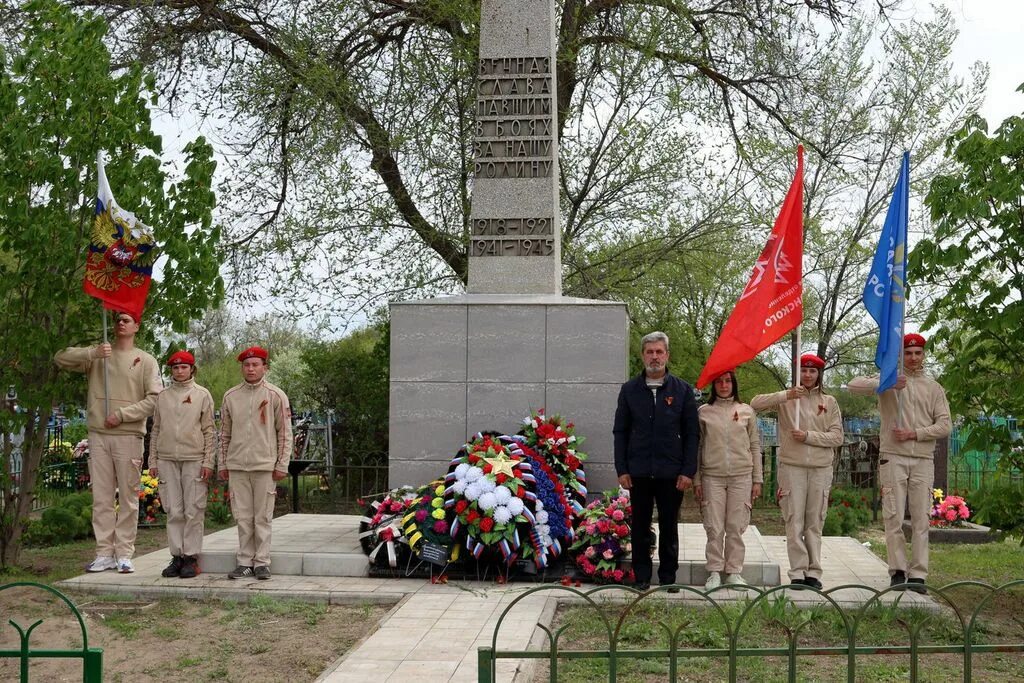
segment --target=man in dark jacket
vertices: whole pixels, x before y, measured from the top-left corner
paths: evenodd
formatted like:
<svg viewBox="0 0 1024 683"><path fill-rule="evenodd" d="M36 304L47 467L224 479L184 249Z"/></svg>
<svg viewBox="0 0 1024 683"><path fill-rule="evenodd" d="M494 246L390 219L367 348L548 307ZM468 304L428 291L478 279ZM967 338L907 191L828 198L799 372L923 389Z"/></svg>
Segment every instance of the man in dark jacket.
<svg viewBox="0 0 1024 683"><path fill-rule="evenodd" d="M669 339L663 332L652 332L641 339L644 373L622 385L619 393L614 425L615 463L619 484L630 491L633 511L633 541L632 560L638 589L649 589L652 572L650 527L655 503L658 510L660 542L658 579L662 585L674 584L678 564L677 516L684 491L692 487L692 479L696 472L699 429L694 393L690 385L668 373Z"/></svg>

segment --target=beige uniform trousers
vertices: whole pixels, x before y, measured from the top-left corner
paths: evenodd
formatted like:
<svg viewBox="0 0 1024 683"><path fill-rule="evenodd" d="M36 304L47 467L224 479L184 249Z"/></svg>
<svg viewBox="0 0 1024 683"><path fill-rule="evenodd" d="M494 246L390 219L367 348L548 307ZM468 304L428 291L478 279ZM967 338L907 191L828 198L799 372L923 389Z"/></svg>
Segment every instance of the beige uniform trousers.
<svg viewBox="0 0 1024 683"><path fill-rule="evenodd" d="M822 574L821 557L822 530L827 510L829 493L833 477L833 466L807 468L778 463L778 500L786 527L787 549L790 566L788 575L791 580L809 577L821 580Z"/></svg>
<svg viewBox="0 0 1024 683"><path fill-rule="evenodd" d="M228 478L232 513L237 524L239 540L239 550L236 557L238 565L247 567L270 566L271 532L276 486L272 476L272 471L254 471L230 470Z"/></svg>
<svg viewBox="0 0 1024 683"><path fill-rule="evenodd" d="M749 524L751 513L752 475L718 476L704 474L702 478L703 496L701 511L703 522L707 537L706 552L706 567L709 572L724 572L737 575L742 572L745 556L745 546L742 536Z"/></svg>
<svg viewBox="0 0 1024 683"><path fill-rule="evenodd" d="M889 571L891 576L897 570L906 572L907 578L926 579L928 573L930 512L934 479L934 459L882 453L880 457L879 472ZM905 542L902 525L909 501L912 532L912 552L909 567L907 562Z"/></svg>
<svg viewBox="0 0 1024 683"><path fill-rule="evenodd" d="M97 546L97 555L128 559L133 558L137 532L140 488L143 457L143 439L141 435L119 435L98 433L90 431L88 435L89 441L89 469L93 499L92 524ZM118 507L115 513L115 492L117 492Z"/></svg>
<svg viewBox="0 0 1024 683"><path fill-rule="evenodd" d="M167 514L167 533L169 549L172 556L196 556L201 553L204 529L204 519L207 497L207 484L201 478L202 462L198 460L192 461L173 461L161 459L159 463L160 493L163 506Z"/></svg>

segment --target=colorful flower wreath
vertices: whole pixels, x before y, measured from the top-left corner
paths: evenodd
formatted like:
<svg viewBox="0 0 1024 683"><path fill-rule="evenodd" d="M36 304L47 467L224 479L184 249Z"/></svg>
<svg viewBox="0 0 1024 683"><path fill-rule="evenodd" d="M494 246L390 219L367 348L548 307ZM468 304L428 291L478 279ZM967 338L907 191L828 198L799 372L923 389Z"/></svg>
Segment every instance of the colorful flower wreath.
<svg viewBox="0 0 1024 683"><path fill-rule="evenodd" d="M454 513L450 531L451 538L458 538L460 533L465 534L465 547L478 559L489 548L496 548L508 565L520 557L533 557L538 566L546 566L547 553L535 515L544 508L542 503L539 507L535 489L536 482L532 465L519 443L510 437L480 433L450 461L445 483L445 507Z"/></svg>
<svg viewBox="0 0 1024 683"><path fill-rule="evenodd" d="M362 548L372 564L382 565L386 555L389 567L397 567L399 562L407 556L408 542L402 531L401 520L416 498L416 492L410 487L402 487L385 493L383 499L370 502L364 515L360 520L358 537Z"/></svg>
<svg viewBox="0 0 1024 683"><path fill-rule="evenodd" d="M583 510L587 498L586 479L583 463L587 458L586 454L578 450L584 439L575 434L574 424L558 415L546 416L543 409L539 409L524 420L521 432L528 446L539 453L551 467L567 490L573 513L579 515Z"/></svg>
<svg viewBox="0 0 1024 683"><path fill-rule="evenodd" d="M635 579L632 569L622 569L623 562L631 553L631 505L628 494L616 495L605 493L603 498L591 502L584 511L576 531L577 538L571 549L578 567L586 576L599 583L632 583Z"/></svg>
<svg viewBox="0 0 1024 683"><path fill-rule="evenodd" d="M418 489L408 510L402 520L402 528L408 543L413 552L420 557L425 543L432 543L449 549L451 561L457 561L459 557L459 548L449 533L451 523L444 507L445 501L444 495L445 488L442 481L436 480Z"/></svg>
<svg viewBox="0 0 1024 683"><path fill-rule="evenodd" d="M541 543L551 557L558 557L563 552L563 544L567 547L575 537L573 525L573 507L567 496L565 487L550 464L534 450L523 443L524 436L510 437L520 444L521 450L532 465L535 483L537 530L541 538Z"/></svg>

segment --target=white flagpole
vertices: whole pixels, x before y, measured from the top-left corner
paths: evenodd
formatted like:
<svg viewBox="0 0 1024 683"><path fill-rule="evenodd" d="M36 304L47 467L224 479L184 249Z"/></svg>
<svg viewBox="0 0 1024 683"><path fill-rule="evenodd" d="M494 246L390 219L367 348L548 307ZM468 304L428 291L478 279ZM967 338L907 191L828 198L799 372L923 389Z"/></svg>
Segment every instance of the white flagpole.
<svg viewBox="0 0 1024 683"><path fill-rule="evenodd" d="M109 378L108 363L108 359L103 358L104 393L105 413L104 418L110 415ZM105 344L109 343L108 332L108 315L106 307L102 308L103 330L103 341ZM99 189L100 177L104 175L103 165L102 150L98 150L97 155L97 168L98 172L97 179L98 187L97 196L99 196ZM106 210L110 207L104 207Z"/></svg>
<svg viewBox="0 0 1024 683"><path fill-rule="evenodd" d="M796 387L802 386L800 380L800 362L801 340L802 322L796 327L796 343L793 358L794 375L796 379ZM798 395L795 411L794 428L800 430L800 399Z"/></svg>

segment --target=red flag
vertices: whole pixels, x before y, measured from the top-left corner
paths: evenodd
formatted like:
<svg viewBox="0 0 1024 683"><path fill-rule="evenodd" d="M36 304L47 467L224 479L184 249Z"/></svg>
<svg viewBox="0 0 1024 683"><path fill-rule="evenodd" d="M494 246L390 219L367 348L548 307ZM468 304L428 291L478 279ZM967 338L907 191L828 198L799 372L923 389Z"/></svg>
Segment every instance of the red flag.
<svg viewBox="0 0 1024 683"><path fill-rule="evenodd" d="M702 388L724 372L752 359L763 350L797 327L802 321L803 165L803 147L798 145L796 173L766 245L754 266L751 276L697 381L697 387Z"/></svg>
<svg viewBox="0 0 1024 683"><path fill-rule="evenodd" d="M137 321L141 319L151 281L152 267L157 255L152 230L136 218L134 214L121 208L114 199L106 177L102 157L97 155L98 191L96 212L87 255L85 279L82 285L85 293L102 301L105 309L130 313Z"/></svg>

